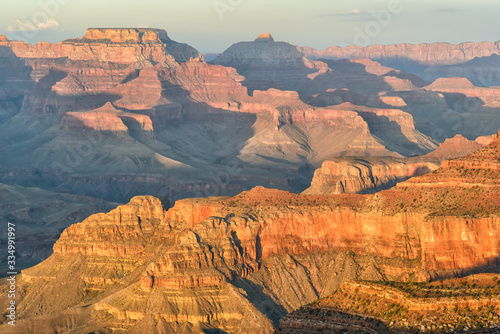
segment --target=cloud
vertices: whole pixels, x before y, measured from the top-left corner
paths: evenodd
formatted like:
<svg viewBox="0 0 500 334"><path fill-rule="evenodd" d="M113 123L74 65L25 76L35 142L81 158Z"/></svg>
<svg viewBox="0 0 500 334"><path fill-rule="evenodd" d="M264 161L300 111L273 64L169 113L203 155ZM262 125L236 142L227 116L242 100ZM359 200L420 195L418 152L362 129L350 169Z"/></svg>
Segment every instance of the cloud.
<svg viewBox="0 0 500 334"><path fill-rule="evenodd" d="M24 21L17 19L15 25L9 25L6 30L10 32L23 31L35 31L51 29L54 30L59 30L60 26L59 22L53 18L49 18L46 22L28 21Z"/></svg>
<svg viewBox="0 0 500 334"><path fill-rule="evenodd" d="M363 10L357 9L352 9L354 10L342 12L329 14L322 14L318 16L321 17L333 17L338 18L345 21L359 21L372 20L373 18L372 13L374 12L368 12Z"/></svg>

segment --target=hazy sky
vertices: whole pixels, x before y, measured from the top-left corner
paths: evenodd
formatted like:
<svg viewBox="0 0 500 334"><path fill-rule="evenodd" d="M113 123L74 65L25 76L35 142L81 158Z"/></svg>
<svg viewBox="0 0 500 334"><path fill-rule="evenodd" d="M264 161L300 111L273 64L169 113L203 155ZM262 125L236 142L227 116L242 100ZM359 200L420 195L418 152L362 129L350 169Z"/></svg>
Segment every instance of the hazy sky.
<svg viewBox="0 0 500 334"><path fill-rule="evenodd" d="M275 39L303 46L311 46L321 50L332 45L414 43L443 41L453 43L472 41L500 41L500 25L498 21L500 10L500 1L496 0L302 0L147 0L140 1L118 0L23 0L19 1L3 1L0 16L0 34L5 34L11 39L23 40L33 43L44 40L54 42L69 38L83 36L86 27L148 27L165 29L173 40L190 44L201 52L221 52L235 42L253 40L257 35L267 31L271 32Z"/></svg>

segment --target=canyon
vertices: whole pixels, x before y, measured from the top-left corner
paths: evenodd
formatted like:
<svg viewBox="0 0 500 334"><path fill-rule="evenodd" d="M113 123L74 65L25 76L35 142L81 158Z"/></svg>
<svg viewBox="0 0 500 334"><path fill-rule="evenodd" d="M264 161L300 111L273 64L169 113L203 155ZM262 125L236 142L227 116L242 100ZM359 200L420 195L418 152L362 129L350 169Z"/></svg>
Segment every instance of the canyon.
<svg viewBox="0 0 500 334"><path fill-rule="evenodd" d="M498 267L500 251L498 243L500 191L500 132L489 144L469 156L445 161L436 171L400 183L394 188L369 195L350 194L328 195L300 195L274 189L258 187L233 197L212 197L179 200L168 210L159 199L149 196L135 197L128 203L106 213L96 214L66 229L54 246L54 254L37 266L24 270L17 279L20 296L17 309L19 319L15 329L3 324L2 331L8 333L70 331L150 332L154 331L202 333L206 331L236 333L270 333L293 320L278 320L300 307L349 288L352 280L383 282L427 282ZM0 304L5 306L8 298L2 297Z"/></svg>
<svg viewBox="0 0 500 334"><path fill-rule="evenodd" d="M404 293L415 285L430 292L440 280L453 287L465 277L498 271L499 261L500 100L496 70L499 42L330 48L322 52L276 40L267 32L250 41L236 43L220 54L205 58L192 46L172 40L165 30L148 28L89 29L79 38L33 45L0 36L0 220L15 223L23 239L18 245L17 327L0 324L0 331L7 333L274 333L307 333L320 327L336 329L356 328L360 331L415 330L418 317L413 314L408 323L372 311L358 312L359 300L368 302L381 288L393 289L392 306L414 312L413 304L432 308L436 300ZM494 328L494 311L479 310L474 324L460 312L453 313L471 329L479 328L478 322ZM464 291L456 303L438 295L444 305L472 305L470 292ZM492 292L497 278L471 276ZM0 284L0 307L7 306L5 278ZM497 306L496 301L486 302L481 291L477 309ZM424 313L430 329L438 320Z"/></svg>
<svg viewBox="0 0 500 334"><path fill-rule="evenodd" d="M316 195L351 193L371 193L390 188L403 181L415 176L419 176L436 170L444 160L454 159L464 157L477 151L484 145L480 143L490 144L485 139L480 137L473 142L460 135L451 138L446 140L435 150L425 155L403 159L384 157L358 158L339 158L327 160L316 170L310 187L303 192L303 194Z"/></svg>
<svg viewBox="0 0 500 334"><path fill-rule="evenodd" d="M311 58L304 50L285 42L275 41L271 34L263 34L253 41L237 43L209 63L191 46L172 40L164 30L144 28L125 29L88 29L82 38L75 38L52 44L43 42L33 45L1 37L0 43L0 182L25 190L40 189L55 194L68 194L94 198L102 203L126 203L136 195L156 195L174 201L189 197L232 196L260 185L298 193L315 188L320 167L330 161L353 161L351 157L358 157L364 161L405 163L407 158L428 154L448 139L460 134L471 140L479 136L486 138L500 128L498 90L493 87L479 87L462 78L439 79L432 83L366 58L336 60ZM386 188L409 177L433 170L439 165L439 159L429 158L430 164L385 170L381 181L354 181L365 185L350 187L353 192L368 192ZM53 242L70 222L64 219L66 225L47 229L34 252L26 244L26 261L41 261L43 257L30 254L50 254ZM37 235L27 229L28 239Z"/></svg>
<svg viewBox="0 0 500 334"><path fill-rule="evenodd" d="M302 52L310 59L332 59L336 60L361 58L365 57L379 62L386 66L392 67L406 72L415 74L426 80L432 81L444 77L464 77L481 86L498 86L500 83L496 66L500 52L500 42L469 42L457 44L441 43L431 43L413 44L405 43L389 45L378 45L362 46L352 45L343 47L333 46L320 51L310 47L301 47Z"/></svg>

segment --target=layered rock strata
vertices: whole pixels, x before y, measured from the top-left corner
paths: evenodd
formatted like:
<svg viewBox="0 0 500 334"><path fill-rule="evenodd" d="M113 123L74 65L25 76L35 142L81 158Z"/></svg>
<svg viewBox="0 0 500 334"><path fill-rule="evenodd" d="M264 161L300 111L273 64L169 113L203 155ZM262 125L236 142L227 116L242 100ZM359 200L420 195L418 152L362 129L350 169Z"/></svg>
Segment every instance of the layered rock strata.
<svg viewBox="0 0 500 334"><path fill-rule="evenodd" d="M483 147L480 143L466 139L462 135L457 135L441 144L436 150L423 156L403 159L374 157L370 158L337 158L323 162L322 167L316 170L310 187L302 193L311 195L316 194L366 193L371 193L393 187L398 183L413 177L422 175L436 170L444 160L464 157L477 151Z"/></svg>
<svg viewBox="0 0 500 334"><path fill-rule="evenodd" d="M362 58L364 57L372 59L389 59L394 58L409 62L428 65L448 65L466 62L477 57L489 56L493 54L500 54L500 42L486 42L478 43L468 42L470 43L452 44L445 43L417 44L415 45L406 43L390 45L356 46L339 47L333 46L328 48L323 51L319 51L308 47L303 48L303 52L309 57L313 59L325 58L336 59Z"/></svg>
<svg viewBox="0 0 500 334"><path fill-rule="evenodd" d="M104 330L115 332L149 332L153 330L199 333L217 329L232 333L271 333L279 318L303 305L330 294L347 280L394 281L427 281L433 278L452 276L485 267L499 267L499 230L498 161L500 140L497 135L491 144L468 157L451 160L435 172L400 183L398 187L372 195L307 196L257 187L232 198L222 197L182 200L167 212L155 197L138 197L106 214L97 214L65 230L54 247L54 255L41 264L23 272L17 279L22 296L18 303L19 322L15 329L3 325L7 332L28 331L43 320L45 329L52 331L62 328L75 331Z"/></svg>

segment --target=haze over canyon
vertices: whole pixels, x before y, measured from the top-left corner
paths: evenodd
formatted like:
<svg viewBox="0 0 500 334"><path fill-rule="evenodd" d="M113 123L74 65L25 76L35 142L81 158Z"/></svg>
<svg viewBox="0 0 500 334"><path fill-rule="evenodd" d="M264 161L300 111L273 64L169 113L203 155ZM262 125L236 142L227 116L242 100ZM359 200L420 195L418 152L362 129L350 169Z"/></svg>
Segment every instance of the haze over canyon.
<svg viewBox="0 0 500 334"><path fill-rule="evenodd" d="M172 40L162 28L89 28L83 36L52 44L44 42L33 45L0 36L0 220L17 225L17 268L16 327L9 325L6 311L1 333L346 333L394 333L479 331L494 333L499 328L500 204L500 42L449 44L445 43L331 47L321 51L274 40L270 32L257 36L255 40L235 43L221 54L204 56L190 45ZM9 283L2 279L0 306L7 311ZM2 230L0 244L6 249L7 229Z"/></svg>

